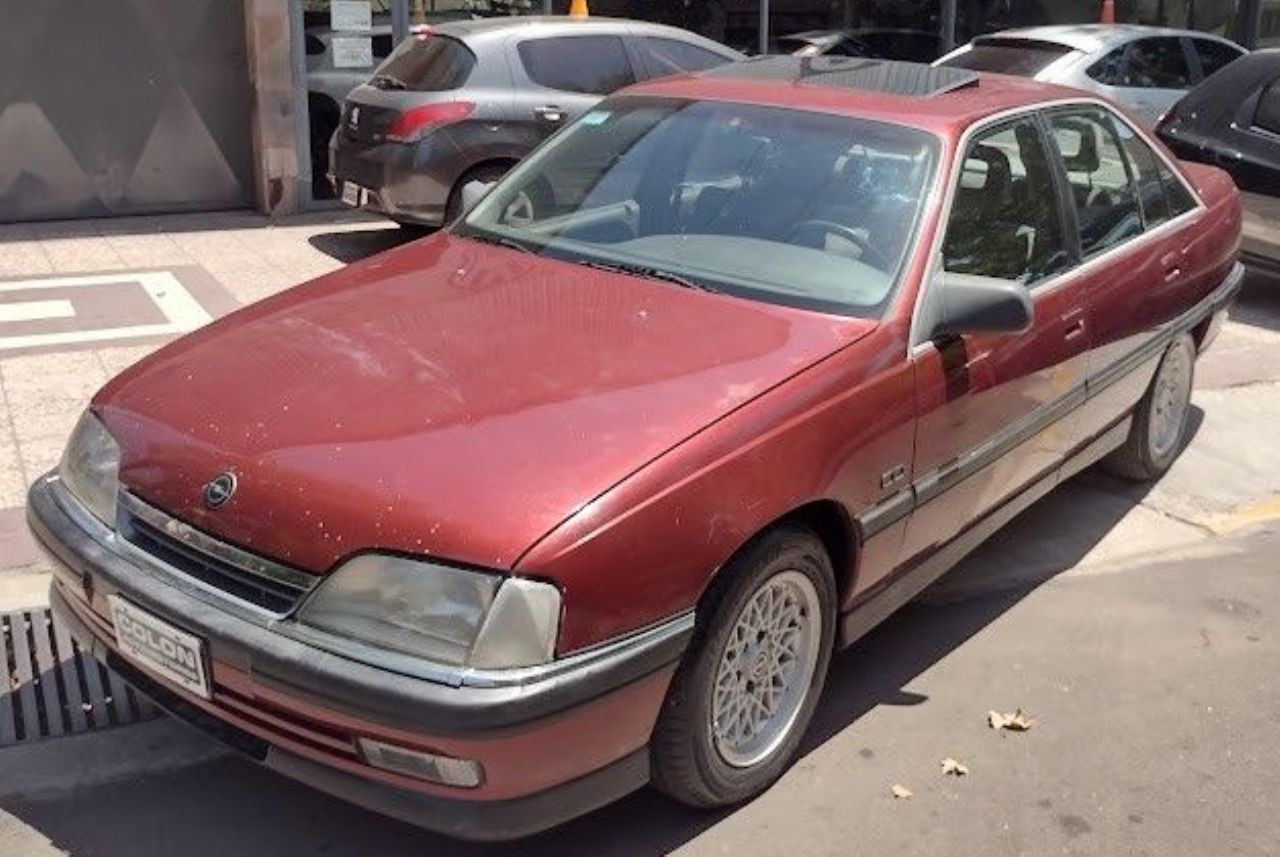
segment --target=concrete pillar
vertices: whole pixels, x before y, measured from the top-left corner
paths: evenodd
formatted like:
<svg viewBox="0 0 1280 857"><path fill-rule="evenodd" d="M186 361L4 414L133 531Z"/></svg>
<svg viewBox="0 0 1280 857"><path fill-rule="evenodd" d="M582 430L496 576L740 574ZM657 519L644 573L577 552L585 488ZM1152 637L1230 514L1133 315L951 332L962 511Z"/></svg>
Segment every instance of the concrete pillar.
<svg viewBox="0 0 1280 857"><path fill-rule="evenodd" d="M260 212L273 216L298 212L301 192L296 125L295 84L291 49L289 0L243 0L247 34L246 49L252 95L252 141L254 164L254 195L256 207Z"/></svg>

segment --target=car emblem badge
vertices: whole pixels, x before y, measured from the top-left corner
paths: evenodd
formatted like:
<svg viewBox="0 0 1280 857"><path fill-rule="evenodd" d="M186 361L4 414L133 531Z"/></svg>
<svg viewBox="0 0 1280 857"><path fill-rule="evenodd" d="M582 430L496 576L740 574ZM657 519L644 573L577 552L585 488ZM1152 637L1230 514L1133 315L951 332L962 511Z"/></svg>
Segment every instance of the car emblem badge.
<svg viewBox="0 0 1280 857"><path fill-rule="evenodd" d="M360 111L358 107L352 107L349 118L349 128L355 129L358 124Z"/></svg>
<svg viewBox="0 0 1280 857"><path fill-rule="evenodd" d="M236 491L237 485L237 480L234 474L229 471L216 477L205 485L203 489L203 498L205 506L210 509L217 509L229 501Z"/></svg>

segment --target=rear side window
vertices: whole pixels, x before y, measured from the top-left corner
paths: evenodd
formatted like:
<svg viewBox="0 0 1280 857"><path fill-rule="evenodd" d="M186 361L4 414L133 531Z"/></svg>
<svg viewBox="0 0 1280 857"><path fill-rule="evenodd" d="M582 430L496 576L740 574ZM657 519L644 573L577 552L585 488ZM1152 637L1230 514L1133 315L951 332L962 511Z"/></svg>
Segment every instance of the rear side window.
<svg viewBox="0 0 1280 857"><path fill-rule="evenodd" d="M615 36L593 35L559 37L522 41L517 48L525 70L531 80L542 86L559 90L603 95L634 82L635 78L622 38Z"/></svg>
<svg viewBox="0 0 1280 857"><path fill-rule="evenodd" d="M1140 39L1130 44L1127 57L1128 71L1127 86L1143 88L1185 89L1191 85L1191 71L1180 39L1166 37Z"/></svg>
<svg viewBox="0 0 1280 857"><path fill-rule="evenodd" d="M1270 84L1262 91L1257 104L1253 121L1253 126L1280 135L1280 78Z"/></svg>
<svg viewBox="0 0 1280 857"><path fill-rule="evenodd" d="M1108 250L1141 233L1143 226L1132 168L1122 148L1110 116L1100 109L1058 111L1050 114L1050 121L1056 146L1066 172L1077 215L1082 254L1086 258Z"/></svg>
<svg viewBox="0 0 1280 857"><path fill-rule="evenodd" d="M476 58L466 46L452 38L434 34L426 37L416 36L401 43L375 72L374 76L397 82L405 89L423 92L446 91L459 88L465 84L476 64Z"/></svg>
<svg viewBox="0 0 1280 857"><path fill-rule="evenodd" d="M1165 191L1168 202L1171 217L1177 217L1195 208L1197 203L1183 181L1179 179L1165 163L1159 162L1157 166Z"/></svg>
<svg viewBox="0 0 1280 857"><path fill-rule="evenodd" d="M1158 158L1148 145L1124 122L1112 122L1115 128L1124 150L1134 168L1138 194L1145 224L1148 229L1168 221L1172 217L1163 179L1158 168Z"/></svg>
<svg viewBox="0 0 1280 857"><path fill-rule="evenodd" d="M1112 86L1127 86L1125 55L1125 49L1121 47L1110 51L1086 70L1086 74L1103 85Z"/></svg>
<svg viewBox="0 0 1280 857"><path fill-rule="evenodd" d="M1020 39L988 39L976 39L971 49L942 63L944 66L1025 76L1034 76L1051 63L1072 52L1072 48L1054 43Z"/></svg>
<svg viewBox="0 0 1280 857"><path fill-rule="evenodd" d="M1201 64L1203 76L1208 77L1241 56L1241 52L1232 46L1219 42L1207 39L1192 39L1192 44Z"/></svg>
<svg viewBox="0 0 1280 857"><path fill-rule="evenodd" d="M707 49L673 39L657 37L645 37L641 40L651 72L656 76L691 71L699 71L725 64L728 59Z"/></svg>

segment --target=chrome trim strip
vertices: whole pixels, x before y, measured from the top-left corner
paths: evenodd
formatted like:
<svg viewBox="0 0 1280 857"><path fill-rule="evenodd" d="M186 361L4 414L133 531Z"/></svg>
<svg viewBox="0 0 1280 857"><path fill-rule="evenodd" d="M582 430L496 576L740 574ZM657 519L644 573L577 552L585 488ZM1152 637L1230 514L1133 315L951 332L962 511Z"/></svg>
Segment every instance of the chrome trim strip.
<svg viewBox="0 0 1280 857"><path fill-rule="evenodd" d="M1032 298L1064 286L1072 280L1091 271L1105 262L1112 262L1118 257L1202 216L1207 209L1199 194L1176 164L1165 154L1163 146L1154 142L1152 137L1101 99L1086 97L1074 97L1012 108L989 115L966 128L953 151L948 181L925 268L916 295L907 342L908 357L913 357L933 346L932 341L919 341L920 314L928 291L940 264L941 249L959 181L963 157L973 136L987 127L1024 116L1033 117L1042 112L1067 107L1100 107L1123 123L1156 154L1188 191L1196 204L1194 208L1129 240L1034 285L1030 290Z"/></svg>
<svg viewBox="0 0 1280 857"><path fill-rule="evenodd" d="M186 546L215 560L226 563L245 573L270 580L293 589L301 596L315 587L321 578L252 553L220 540L170 515L127 492L121 491L118 497L120 505L137 518Z"/></svg>
<svg viewBox="0 0 1280 857"><path fill-rule="evenodd" d="M1175 336L1194 327L1230 302L1242 286L1245 270L1241 263L1236 262L1226 277L1211 293L1155 334L1097 374L1058 399L1037 408L985 441L969 449L950 461L914 479L911 484L859 514L854 520L864 540L887 528L1032 438L1084 403L1097 392L1116 382L1149 360L1158 357Z"/></svg>
<svg viewBox="0 0 1280 857"><path fill-rule="evenodd" d="M250 602L236 597L218 588L192 577L165 563L129 542L116 531L92 515L70 492L56 475L47 476L55 503L91 538L116 555L130 562L139 572L170 586L187 595L253 624L265 627L281 615Z"/></svg>

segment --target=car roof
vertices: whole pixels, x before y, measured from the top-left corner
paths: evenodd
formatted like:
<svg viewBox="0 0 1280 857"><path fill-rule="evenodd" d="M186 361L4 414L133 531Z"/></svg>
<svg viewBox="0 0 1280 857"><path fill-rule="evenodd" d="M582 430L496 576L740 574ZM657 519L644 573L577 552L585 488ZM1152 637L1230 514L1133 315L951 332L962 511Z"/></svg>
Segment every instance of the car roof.
<svg viewBox="0 0 1280 857"><path fill-rule="evenodd" d="M1131 24L1073 24L1069 25L1051 25L1011 29L988 34L975 38L975 42L993 39L1021 39L1060 44L1085 53L1092 53L1106 50L1140 38L1157 36L1188 36L1226 42L1223 38L1204 32Z"/></svg>
<svg viewBox="0 0 1280 857"><path fill-rule="evenodd" d="M689 36L696 36L688 31L664 25L628 19L600 16L578 17L563 15L529 15L507 16L500 16L451 21L429 25L432 30L459 38L484 34L515 31L542 30L546 31L557 30L570 31L582 28L631 29L640 31L673 32Z"/></svg>
<svg viewBox="0 0 1280 857"><path fill-rule="evenodd" d="M1088 93L1032 79L891 60L838 57L763 56L697 73L661 78L626 88L624 94L704 100L721 100L792 108L872 119L920 129L945 136L996 113L1074 97L1090 97Z"/></svg>

